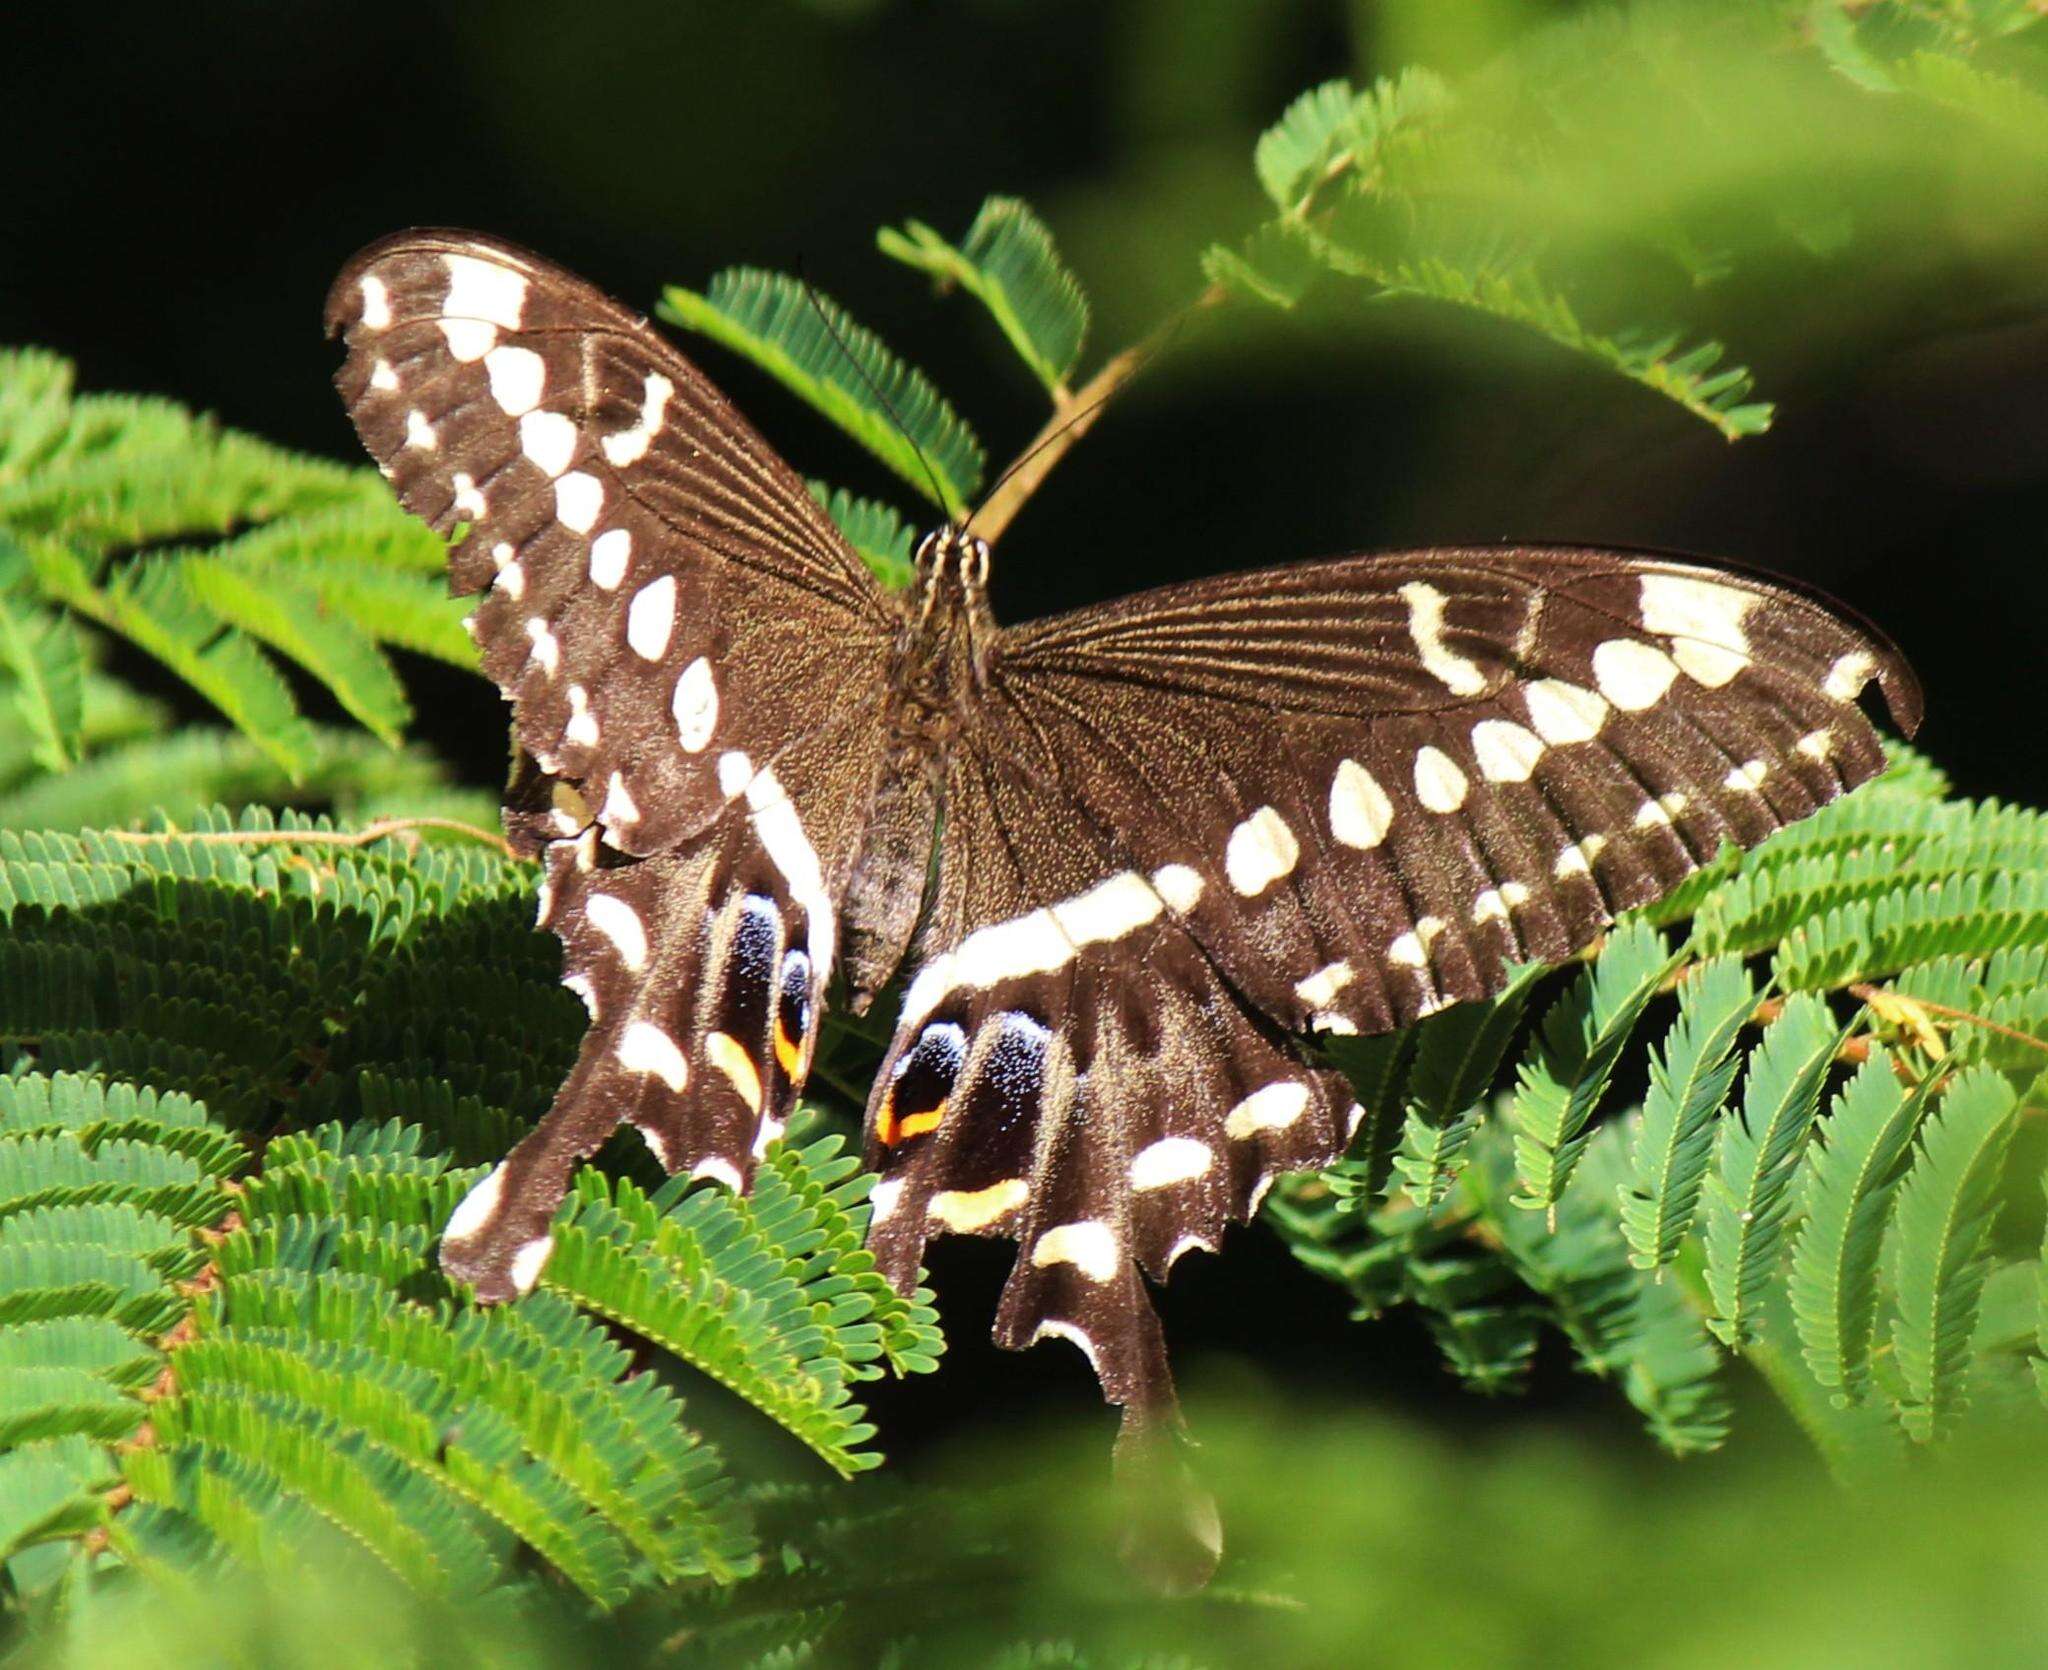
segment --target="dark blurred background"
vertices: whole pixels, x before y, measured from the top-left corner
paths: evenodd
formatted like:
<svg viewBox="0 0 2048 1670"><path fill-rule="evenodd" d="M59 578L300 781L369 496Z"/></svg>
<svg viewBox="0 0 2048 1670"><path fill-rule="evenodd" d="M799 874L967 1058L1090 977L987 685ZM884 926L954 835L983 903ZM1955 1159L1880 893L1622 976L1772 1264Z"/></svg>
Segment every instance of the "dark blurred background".
<svg viewBox="0 0 2048 1670"><path fill-rule="evenodd" d="M1038 426L1042 398L965 302L934 305L921 280L876 255L874 228L914 215L957 237L987 192L1022 194L1049 220L1095 302L1094 355L1127 343L1199 286L1199 248L1247 233L1266 209L1249 164L1255 136L1314 81L1423 63L1458 77L1570 5L1504 1L1048 0L948 4L705 0L565 5L549 0L408 5L246 3L17 10L0 53L0 107L16 136L0 272L0 340L44 344L78 360L83 387L162 393L271 438L339 459L361 456L328 382L337 357L317 327L324 287L352 249L408 223L472 225L528 242L638 305L737 261L799 270L927 369L1003 458ZM1861 244L1752 263L1670 293L1689 334L1724 339L1780 410L1771 433L1733 445L1665 401L1505 325L1405 302L1226 320L1189 336L1069 458L1003 543L998 612L1015 619L1177 577L1358 548L1507 538L1623 542L1739 559L1816 582L1885 624L1920 667L1930 700L1922 743L1969 793L2048 802L2048 758L2029 740L2048 599L2048 285L2014 259L2008 222L2043 210L1981 189L1951 205L1941 178L1914 175L1915 213ZM1454 1385L1407 1323L1349 1326L1342 1302L1255 1230L1178 1279L1165 1308L1180 1361L1220 1352L1258 1360L1282 1399L1290 1387L1363 1390L1458 1421L1499 1418ZM947 1373L886 1394L885 1437L899 1451L977 1408L1091 1400L1092 1386L1071 1353L997 1357L981 1337L1006 1255L949 1242L936 1253L955 1351ZM802 470L907 503L893 482L762 376L704 348L695 352ZM483 683L420 666L421 735L487 784L503 759L502 710ZM1584 1406L1561 1360L1538 1371L1538 1405L1560 1415ZM1855 183L1861 201L1884 198L1880 156Z"/></svg>

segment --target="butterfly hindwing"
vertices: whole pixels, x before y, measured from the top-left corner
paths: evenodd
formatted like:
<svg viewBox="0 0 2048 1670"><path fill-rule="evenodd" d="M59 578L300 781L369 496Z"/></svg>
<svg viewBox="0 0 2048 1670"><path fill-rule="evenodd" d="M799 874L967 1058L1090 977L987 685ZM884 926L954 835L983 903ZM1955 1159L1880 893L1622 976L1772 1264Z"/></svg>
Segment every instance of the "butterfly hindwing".
<svg viewBox="0 0 2048 1670"><path fill-rule="evenodd" d="M1028 738L1011 736L1005 746L962 748L947 779L944 837L926 961L911 986L870 1104L868 1160L878 1172L873 1243L881 1268L899 1283L914 1277L927 1238L948 1233L1006 1235L1021 1249L997 1316L997 1340L1017 1348L1051 1335L1082 1348L1113 1400L1153 1414L1171 1402L1164 1352L1142 1278L1160 1279L1191 1248L1217 1249L1227 1223L1247 1219L1274 1176L1334 1159L1351 1127L1351 1099L1340 1076L1310 1064L1294 1041L1247 1008L1164 904L1152 879L1123 867L1059 788Z"/></svg>

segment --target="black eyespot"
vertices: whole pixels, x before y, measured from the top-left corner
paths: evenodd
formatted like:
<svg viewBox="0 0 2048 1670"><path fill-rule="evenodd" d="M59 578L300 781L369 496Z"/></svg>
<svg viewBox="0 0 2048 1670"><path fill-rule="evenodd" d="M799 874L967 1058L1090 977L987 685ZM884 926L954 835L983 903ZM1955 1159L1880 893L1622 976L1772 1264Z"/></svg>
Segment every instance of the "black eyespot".
<svg viewBox="0 0 2048 1670"><path fill-rule="evenodd" d="M883 1142L891 1146L937 1128L946 1116L947 1102L967 1054L967 1037L961 1026L947 1021L927 1025L912 1048L899 1060L878 1118L877 1132Z"/></svg>

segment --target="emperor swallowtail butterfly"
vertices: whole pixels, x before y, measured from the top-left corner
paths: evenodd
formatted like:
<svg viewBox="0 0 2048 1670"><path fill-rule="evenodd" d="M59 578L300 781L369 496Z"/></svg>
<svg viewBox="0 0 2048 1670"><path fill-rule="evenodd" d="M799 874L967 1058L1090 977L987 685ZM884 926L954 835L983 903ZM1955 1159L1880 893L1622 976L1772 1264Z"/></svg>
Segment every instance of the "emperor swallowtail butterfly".
<svg viewBox="0 0 2048 1670"><path fill-rule="evenodd" d="M1172 586L1020 627L998 627L985 604L988 546L953 526L922 541L912 592L885 593L796 476L697 370L637 314L521 248L469 232L409 231L369 246L335 281L325 316L349 350L337 380L351 417L402 503L443 533L468 525L450 560L487 671L510 700L527 766L508 803L508 828L546 866L539 907L592 1018L578 1061L543 1122L460 1204L444 1235L443 1264L493 1300L534 1284L571 1170L625 1120L669 1168L743 1188L807 1077L832 976L862 1008L905 966L915 969L866 1113L875 1256L906 1291L935 1233L1005 1236L1020 1244L995 1325L1004 1346L1056 1335L1082 1348L1109 1398L1139 1413L1170 1407L1171 1377L1145 1283L1252 1214L1275 1175L1336 1159L1358 1114L1343 1079L1303 1050L1310 1034L1384 1032L1499 989L1508 961L1566 959L1623 910L1659 897L1730 841L1746 847L1880 771L1883 753L1855 698L1873 676L1908 734L1922 705L1911 669L1881 633L1782 582L1647 554L1572 548L1449 549L1348 557Z"/></svg>

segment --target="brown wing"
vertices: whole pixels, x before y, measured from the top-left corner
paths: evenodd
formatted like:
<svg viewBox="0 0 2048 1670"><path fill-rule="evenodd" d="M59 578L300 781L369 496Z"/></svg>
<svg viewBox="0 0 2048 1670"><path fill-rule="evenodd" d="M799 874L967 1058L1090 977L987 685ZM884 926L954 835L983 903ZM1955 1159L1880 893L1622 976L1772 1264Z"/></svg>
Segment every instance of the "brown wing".
<svg viewBox="0 0 2048 1670"><path fill-rule="evenodd" d="M471 619L486 670L514 704L519 740L548 773L575 784L616 849L642 855L663 851L708 827L726 805L716 762L727 751L772 764L826 712L877 701L898 614L795 475L709 382L641 318L573 275L511 244L465 232L415 231L376 242L348 263L329 294L326 322L349 346L337 382L355 425L403 504L443 533L469 528L450 559L455 591L489 591Z"/></svg>
<svg viewBox="0 0 2048 1670"><path fill-rule="evenodd" d="M1616 912L1660 895L1731 840L1746 846L1877 772L1883 754L1854 696L1875 675L1909 730L1920 712L1911 672L1884 638L1786 585L1625 552L1526 549L1371 556L1174 587L1019 629L998 644L980 712L948 775L937 908L869 1114L869 1159L883 1174L874 1244L894 1278L908 1280L927 1236L948 1231L1010 1235L1021 1245L997 1327L1005 1344L1053 1333L1083 1345L1113 1399L1143 1406L1168 1398L1163 1348L1141 1281L1250 1214L1276 1170L1324 1164L1340 1152L1356 1114L1340 1078L1303 1060L1299 1033L1384 1031L1499 988L1507 960L1559 960L1585 945Z"/></svg>
<svg viewBox="0 0 2048 1670"><path fill-rule="evenodd" d="M450 557L457 592L489 591L471 620L485 667L514 705L518 740L541 768L518 787L509 820L546 852L541 920L563 938L567 976L594 1017L577 1064L543 1123L461 1206L444 1236L444 1261L490 1298L530 1286L547 1251L546 1228L574 1165L623 1120L642 1131L667 1167L743 1186L807 1072L837 937L837 916L880 768L886 659L899 616L795 476L704 378L637 316L574 276L510 244L464 232L412 232L376 243L350 262L331 291L326 320L349 345L338 382L354 423L402 502L441 532L469 529Z"/></svg>

